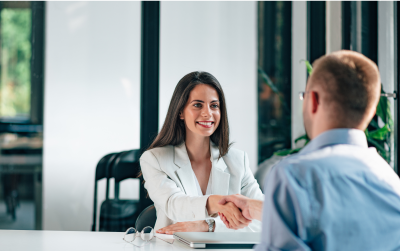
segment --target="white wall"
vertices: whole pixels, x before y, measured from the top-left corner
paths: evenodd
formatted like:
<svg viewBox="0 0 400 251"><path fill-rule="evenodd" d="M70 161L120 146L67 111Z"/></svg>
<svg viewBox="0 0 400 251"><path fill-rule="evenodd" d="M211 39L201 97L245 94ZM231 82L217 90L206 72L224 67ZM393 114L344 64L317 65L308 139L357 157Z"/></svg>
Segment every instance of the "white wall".
<svg viewBox="0 0 400 251"><path fill-rule="evenodd" d="M299 145L295 146L294 140L300 136L304 135L305 133L302 111L303 102L299 98L299 92L305 91L307 76L305 61L307 58L307 2L303 1L294 1L292 4L292 148L299 147ZM304 144L304 142L299 142L299 144Z"/></svg>
<svg viewBox="0 0 400 251"><path fill-rule="evenodd" d="M46 2L45 112L44 121L43 212L43 225L45 230L90 230L92 222L92 208L95 167L100 158L107 153L130 149L139 148L140 56L140 2ZM122 194L122 197L137 197L138 191L134 185L129 194ZM99 189L101 191L100 202L104 197L104 182Z"/></svg>
<svg viewBox="0 0 400 251"><path fill-rule="evenodd" d="M341 33L342 27L342 15L341 11L342 3L341 1L326 1L326 55L332 52L337 51L342 49L342 31Z"/></svg>
<svg viewBox="0 0 400 251"><path fill-rule="evenodd" d="M384 91L388 93L393 93L395 89L395 80L397 75L395 73L397 69L395 68L396 64L395 59L395 45L394 14L394 2L390 1L385 2L378 2L378 63L379 69L381 76L381 80L383 87ZM394 138L395 135L392 132L390 142L391 140L391 159L390 163L393 168L394 166L395 151ZM393 98L389 98L391 113L393 120L395 116L395 103ZM394 133L396 134L399 132L395 131Z"/></svg>
<svg viewBox="0 0 400 251"><path fill-rule="evenodd" d="M160 112L159 117L160 121L159 128L163 124L172 94L177 83L186 74L193 71L207 71L214 75L222 85L227 100L228 116L231 132L231 141L235 142L234 147L246 151L249 155L251 168L254 172L257 167L258 150L257 133L257 2L161 2L161 11L160 54Z"/></svg>

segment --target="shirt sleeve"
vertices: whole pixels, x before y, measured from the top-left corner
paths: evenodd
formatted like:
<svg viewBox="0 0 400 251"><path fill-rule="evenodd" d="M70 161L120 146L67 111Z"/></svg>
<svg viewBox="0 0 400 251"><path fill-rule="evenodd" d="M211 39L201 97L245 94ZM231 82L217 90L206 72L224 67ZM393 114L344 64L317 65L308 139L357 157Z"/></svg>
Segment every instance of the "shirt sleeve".
<svg viewBox="0 0 400 251"><path fill-rule="evenodd" d="M262 232L261 243L255 247L255 251L260 251L271 250L275 251L280 250L311 250L303 240L299 236L299 231L302 232L302 218L299 206L296 200L296 196L291 186L288 178L282 165L278 165L272 169L270 174L266 179L264 187L265 200L264 200L262 220Z"/></svg>

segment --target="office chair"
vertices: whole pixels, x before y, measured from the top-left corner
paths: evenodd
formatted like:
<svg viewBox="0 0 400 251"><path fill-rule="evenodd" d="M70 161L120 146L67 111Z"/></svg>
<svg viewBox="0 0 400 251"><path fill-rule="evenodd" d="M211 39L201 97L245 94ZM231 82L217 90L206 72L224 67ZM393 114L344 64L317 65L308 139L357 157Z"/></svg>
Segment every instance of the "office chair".
<svg viewBox="0 0 400 251"><path fill-rule="evenodd" d="M104 201L101 206L100 211L100 222L99 231L107 231L122 232L129 228L134 226L136 218L140 212L139 209L139 200L123 200L119 199L120 186L120 182L128 178L137 178L140 169L139 164L140 150L131 150L129 151L121 152L115 159L115 161L112 167L112 175L115 181L114 194L114 199Z"/></svg>
<svg viewBox="0 0 400 251"><path fill-rule="evenodd" d="M155 206L154 205L150 205L141 212L137 218L135 225L136 230L141 231L142 231L143 228L149 226L153 228L154 228L156 221L157 218Z"/></svg>
<svg viewBox="0 0 400 251"><path fill-rule="evenodd" d="M113 175L115 179L115 186L114 195L115 199L119 198L119 194L120 182L126 179L131 178L137 178L138 174L140 171L140 166L139 162L140 154L140 150L136 149L128 151L126 151L121 153L116 159L115 163L113 167Z"/></svg>
<svg viewBox="0 0 400 251"><path fill-rule="evenodd" d="M117 157L119 153L110 153L101 158L96 167L95 178L94 194L93 213L93 218L92 231L96 231L96 227L97 207L97 189L98 181L104 178L106 178L106 200L108 200L109 196L109 180L111 177L111 170L110 170L116 157Z"/></svg>

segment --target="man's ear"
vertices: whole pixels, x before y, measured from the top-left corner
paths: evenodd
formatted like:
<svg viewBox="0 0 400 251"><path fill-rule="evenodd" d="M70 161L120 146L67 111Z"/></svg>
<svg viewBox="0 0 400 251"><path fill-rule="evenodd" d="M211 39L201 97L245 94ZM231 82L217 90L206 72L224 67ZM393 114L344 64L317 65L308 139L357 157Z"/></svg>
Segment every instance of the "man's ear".
<svg viewBox="0 0 400 251"><path fill-rule="evenodd" d="M375 106L373 107L369 110L368 117L367 116L368 120L368 124L370 123L376 113L377 109L376 110L377 106Z"/></svg>
<svg viewBox="0 0 400 251"><path fill-rule="evenodd" d="M377 106L375 106L373 107L371 113L372 111L373 117L375 115L377 110ZM372 118L371 117L371 119L372 119Z"/></svg>
<svg viewBox="0 0 400 251"><path fill-rule="evenodd" d="M311 110L313 114L316 113L319 107L319 97L318 93L314 91L310 91L310 95L311 103Z"/></svg>

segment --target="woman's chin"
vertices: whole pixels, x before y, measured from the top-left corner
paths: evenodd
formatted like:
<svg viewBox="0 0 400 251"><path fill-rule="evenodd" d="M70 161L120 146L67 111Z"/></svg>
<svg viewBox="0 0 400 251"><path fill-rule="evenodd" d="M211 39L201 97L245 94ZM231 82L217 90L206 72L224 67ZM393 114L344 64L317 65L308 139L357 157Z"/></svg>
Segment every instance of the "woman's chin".
<svg viewBox="0 0 400 251"><path fill-rule="evenodd" d="M210 137L214 132L214 130L209 130L207 131L199 131L195 133L199 135L200 135L204 137Z"/></svg>
<svg viewBox="0 0 400 251"><path fill-rule="evenodd" d="M188 133L204 137L209 137L215 132L215 128L214 127L208 128L200 127L202 126L198 125L195 127L187 127L187 133Z"/></svg>

